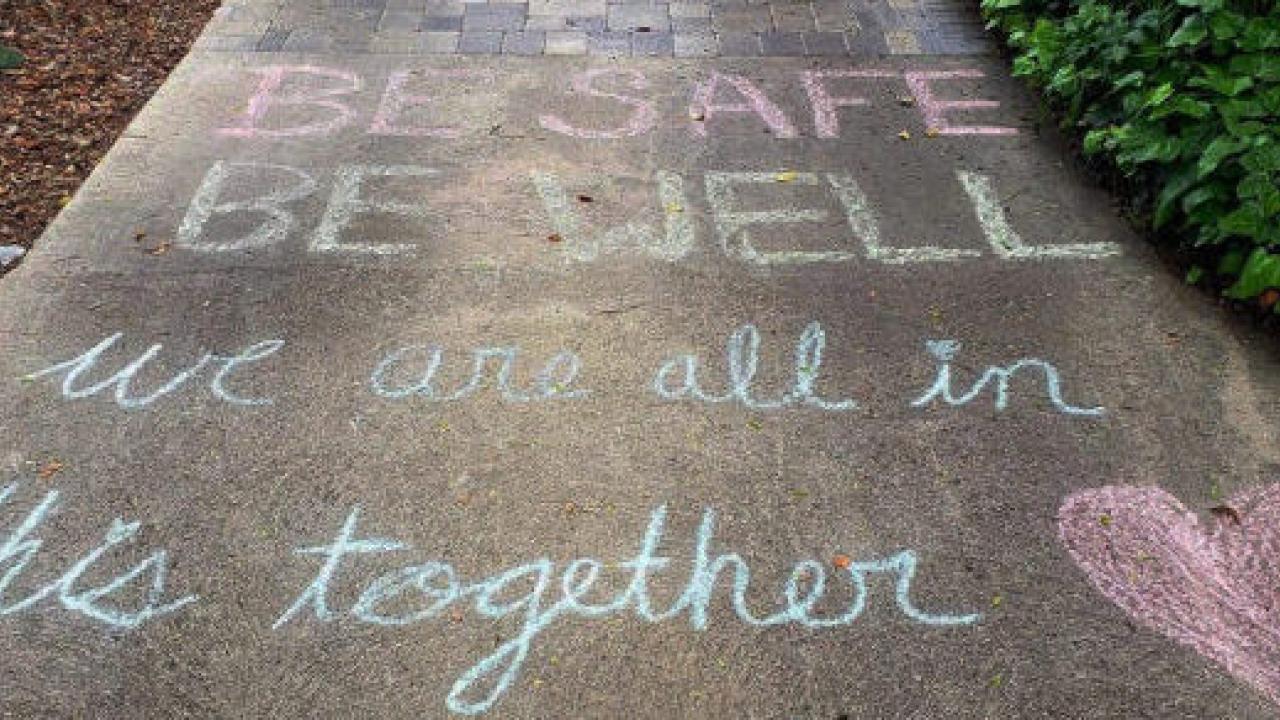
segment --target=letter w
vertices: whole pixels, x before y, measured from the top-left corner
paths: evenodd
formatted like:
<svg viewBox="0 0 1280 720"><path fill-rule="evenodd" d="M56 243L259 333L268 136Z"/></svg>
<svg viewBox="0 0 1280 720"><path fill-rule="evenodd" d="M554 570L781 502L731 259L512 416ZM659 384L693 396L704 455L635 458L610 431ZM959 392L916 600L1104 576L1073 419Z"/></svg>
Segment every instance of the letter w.
<svg viewBox="0 0 1280 720"><path fill-rule="evenodd" d="M206 353L192 366L180 372L149 395L134 397L130 396L130 385L136 374L160 352L161 344L154 344L143 354L122 368L106 380L77 389L76 385L80 377L93 369L103 353L109 349L122 337L123 333L115 333L78 357L49 367L26 376L26 381L65 372L61 388L62 395L68 399L79 399L96 395L114 386L114 397L117 404L126 409L141 408L178 388L199 371L212 359L212 355Z"/></svg>

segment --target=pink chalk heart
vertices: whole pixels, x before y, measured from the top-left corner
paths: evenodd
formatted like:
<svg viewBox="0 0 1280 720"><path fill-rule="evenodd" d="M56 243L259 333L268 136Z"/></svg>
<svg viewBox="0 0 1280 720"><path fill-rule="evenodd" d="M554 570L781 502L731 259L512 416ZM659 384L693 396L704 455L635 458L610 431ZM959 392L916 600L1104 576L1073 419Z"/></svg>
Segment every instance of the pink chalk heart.
<svg viewBox="0 0 1280 720"><path fill-rule="evenodd" d="M1078 492L1066 498L1059 512L1060 541L1101 592L1140 623L1200 652L1280 706L1280 483L1242 493L1214 511L1208 528L1176 499L1157 487L1112 486Z"/></svg>

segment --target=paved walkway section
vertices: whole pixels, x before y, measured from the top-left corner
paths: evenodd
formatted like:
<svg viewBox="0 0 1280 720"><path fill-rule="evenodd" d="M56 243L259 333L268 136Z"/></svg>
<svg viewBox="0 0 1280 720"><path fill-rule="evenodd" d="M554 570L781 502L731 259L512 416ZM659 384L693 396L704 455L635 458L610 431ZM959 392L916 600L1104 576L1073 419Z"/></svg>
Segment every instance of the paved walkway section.
<svg viewBox="0 0 1280 720"><path fill-rule="evenodd" d="M347 2L292 0L234 0L222 8L197 47L209 50L271 52L327 52L396 54L567 55L715 57L871 56L889 54L964 55L990 53L994 47L984 34L975 7L950 0L679 0L667 3L650 0L533 0L529 2L477 2L462 0L354 0Z"/></svg>
<svg viewBox="0 0 1280 720"><path fill-rule="evenodd" d="M1274 718L1279 707L1280 369L1273 340L1239 327L1161 264L1037 122L1037 102L980 43L957 55L972 20L961 4L613 4L584 0L452 5L374 0L238 0L227 7L29 254L0 284L0 688L5 714L23 718L992 718ZM692 37L716 40L687 58Z"/></svg>

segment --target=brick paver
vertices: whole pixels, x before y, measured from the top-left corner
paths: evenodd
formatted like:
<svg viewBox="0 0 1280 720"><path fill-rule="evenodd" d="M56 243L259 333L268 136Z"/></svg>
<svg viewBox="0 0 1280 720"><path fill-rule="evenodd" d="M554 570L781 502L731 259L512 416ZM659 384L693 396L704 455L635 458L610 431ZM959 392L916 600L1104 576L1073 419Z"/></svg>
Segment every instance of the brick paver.
<svg viewBox="0 0 1280 720"><path fill-rule="evenodd" d="M994 51L973 5L955 0L679 0L672 2L645 0L529 0L525 2L489 2L485 0L275 0L271 2L232 0L219 11L201 44L201 49L232 52L329 51L432 54L443 53L528 55L535 54L572 55L594 54L652 56L873 56L886 54L971 55Z"/></svg>

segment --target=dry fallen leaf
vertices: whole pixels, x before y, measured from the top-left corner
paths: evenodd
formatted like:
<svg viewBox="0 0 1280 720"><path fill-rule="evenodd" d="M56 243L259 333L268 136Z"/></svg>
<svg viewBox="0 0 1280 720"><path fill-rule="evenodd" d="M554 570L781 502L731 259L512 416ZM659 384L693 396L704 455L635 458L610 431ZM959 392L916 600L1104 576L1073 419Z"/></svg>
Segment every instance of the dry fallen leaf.
<svg viewBox="0 0 1280 720"><path fill-rule="evenodd" d="M927 128L925 133L927 137L932 138L937 138L940 134L940 129L933 127Z"/></svg>
<svg viewBox="0 0 1280 720"><path fill-rule="evenodd" d="M910 140L911 136L910 132L904 129L898 133L898 137L903 140Z"/></svg>
<svg viewBox="0 0 1280 720"><path fill-rule="evenodd" d="M595 200L590 196L585 194L581 194L577 196L577 200L581 203L591 203Z"/></svg>
<svg viewBox="0 0 1280 720"><path fill-rule="evenodd" d="M848 555L842 554L836 554L832 560L832 564L837 568L843 570L848 569L852 564L852 560Z"/></svg>
<svg viewBox="0 0 1280 720"><path fill-rule="evenodd" d="M1237 525L1241 524L1241 516L1237 510L1227 505L1220 505L1210 508L1210 512L1213 516L1222 520L1229 520Z"/></svg>
<svg viewBox="0 0 1280 720"><path fill-rule="evenodd" d="M557 243L562 242L563 239L561 235L557 233L553 233L547 236L548 242Z"/></svg>
<svg viewBox="0 0 1280 720"><path fill-rule="evenodd" d="M42 466L38 472L39 479L49 479L64 469L65 465L60 461L55 459L49 461Z"/></svg>
<svg viewBox="0 0 1280 720"><path fill-rule="evenodd" d="M162 242L162 243L153 248L146 250L147 254L154 256L165 255L171 248L171 242Z"/></svg>
<svg viewBox="0 0 1280 720"><path fill-rule="evenodd" d="M790 170L785 170L776 174L775 178L777 182L784 183L793 182L797 177L797 172Z"/></svg>

